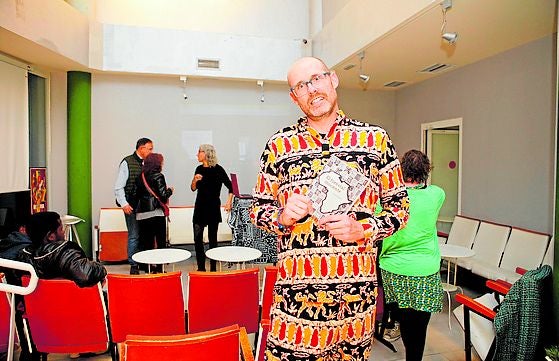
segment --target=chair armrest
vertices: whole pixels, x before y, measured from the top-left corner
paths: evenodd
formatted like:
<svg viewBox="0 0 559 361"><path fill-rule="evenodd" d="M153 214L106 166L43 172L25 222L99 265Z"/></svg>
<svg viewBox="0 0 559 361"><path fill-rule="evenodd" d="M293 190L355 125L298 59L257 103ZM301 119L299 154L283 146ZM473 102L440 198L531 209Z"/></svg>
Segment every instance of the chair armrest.
<svg viewBox="0 0 559 361"><path fill-rule="evenodd" d="M469 297L463 294L456 294L455 298L457 302L464 305L464 307L487 319L492 321L495 318L496 312L490 308L485 306Z"/></svg>
<svg viewBox="0 0 559 361"><path fill-rule="evenodd" d="M248 335L245 327L240 327L240 340L241 352L242 360L247 361L254 361L254 357L252 352L252 348L250 342L248 338Z"/></svg>
<svg viewBox="0 0 559 361"><path fill-rule="evenodd" d="M437 236L440 237L444 238L448 238L448 235L450 234L441 231L437 231Z"/></svg>
<svg viewBox="0 0 559 361"><path fill-rule="evenodd" d="M509 291L512 285L512 284L503 280L490 280L486 281L486 286L490 289L502 295L506 295Z"/></svg>

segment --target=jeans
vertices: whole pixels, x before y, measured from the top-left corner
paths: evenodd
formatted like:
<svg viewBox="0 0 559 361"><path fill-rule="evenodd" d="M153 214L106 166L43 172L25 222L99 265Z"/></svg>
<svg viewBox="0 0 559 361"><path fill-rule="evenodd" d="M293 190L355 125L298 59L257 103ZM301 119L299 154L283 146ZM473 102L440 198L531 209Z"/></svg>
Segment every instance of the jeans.
<svg viewBox="0 0 559 361"><path fill-rule="evenodd" d="M139 242L139 228L138 223L136 219L136 213L134 212L130 214L125 214L125 219L128 231L127 253L128 259L128 263L131 265L138 265L134 260L133 262L132 256L136 253L140 251Z"/></svg>

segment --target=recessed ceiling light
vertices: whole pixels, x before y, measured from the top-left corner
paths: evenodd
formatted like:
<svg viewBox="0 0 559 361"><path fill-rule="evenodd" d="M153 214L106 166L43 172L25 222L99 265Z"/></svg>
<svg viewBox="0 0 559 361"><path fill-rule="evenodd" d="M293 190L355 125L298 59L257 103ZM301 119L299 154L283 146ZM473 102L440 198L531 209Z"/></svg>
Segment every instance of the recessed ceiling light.
<svg viewBox="0 0 559 361"><path fill-rule="evenodd" d="M384 84L384 87L391 87L393 88L398 87L406 83L407 82L401 81L394 81Z"/></svg>
<svg viewBox="0 0 559 361"><path fill-rule="evenodd" d="M455 65L449 64L447 64L435 63L425 68L418 71L418 72L423 73L433 73L440 72L449 68L453 67Z"/></svg>

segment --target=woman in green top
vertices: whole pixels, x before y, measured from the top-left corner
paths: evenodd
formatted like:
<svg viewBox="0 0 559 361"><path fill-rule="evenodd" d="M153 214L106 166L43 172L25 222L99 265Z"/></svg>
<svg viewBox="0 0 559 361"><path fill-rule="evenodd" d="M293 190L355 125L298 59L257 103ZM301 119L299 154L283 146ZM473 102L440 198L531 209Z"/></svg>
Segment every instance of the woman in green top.
<svg viewBox="0 0 559 361"><path fill-rule="evenodd" d="M430 170L430 162L425 154L417 150L409 150L403 157L401 164L410 202L409 217L406 227L383 240L382 249L379 259L386 301L388 303L397 302L401 335L406 351L406 361L421 360L425 344L427 328L431 314L442 310L443 291L439 271L441 258L438 243L436 224L439 212L445 199L445 193L440 187L426 184Z"/></svg>

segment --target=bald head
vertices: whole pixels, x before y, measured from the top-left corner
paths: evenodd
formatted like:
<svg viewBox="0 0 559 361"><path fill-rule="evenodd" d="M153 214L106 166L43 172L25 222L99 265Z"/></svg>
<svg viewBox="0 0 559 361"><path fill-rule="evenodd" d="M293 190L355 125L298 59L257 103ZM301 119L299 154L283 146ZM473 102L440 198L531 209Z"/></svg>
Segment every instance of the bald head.
<svg viewBox="0 0 559 361"><path fill-rule="evenodd" d="M290 91L290 97L300 108L315 128L328 130L335 120L337 116L338 107L336 89L339 83L337 76L334 71L330 71L323 61L314 57L306 57L296 60L289 69L287 78L290 89L298 88L296 91Z"/></svg>
<svg viewBox="0 0 559 361"><path fill-rule="evenodd" d="M288 70L287 79L289 86L291 87L299 81L298 79L294 79L294 74L298 74L302 70L309 68L318 69L321 71L325 72L330 71L323 61L317 58L313 57L304 57L295 61Z"/></svg>

